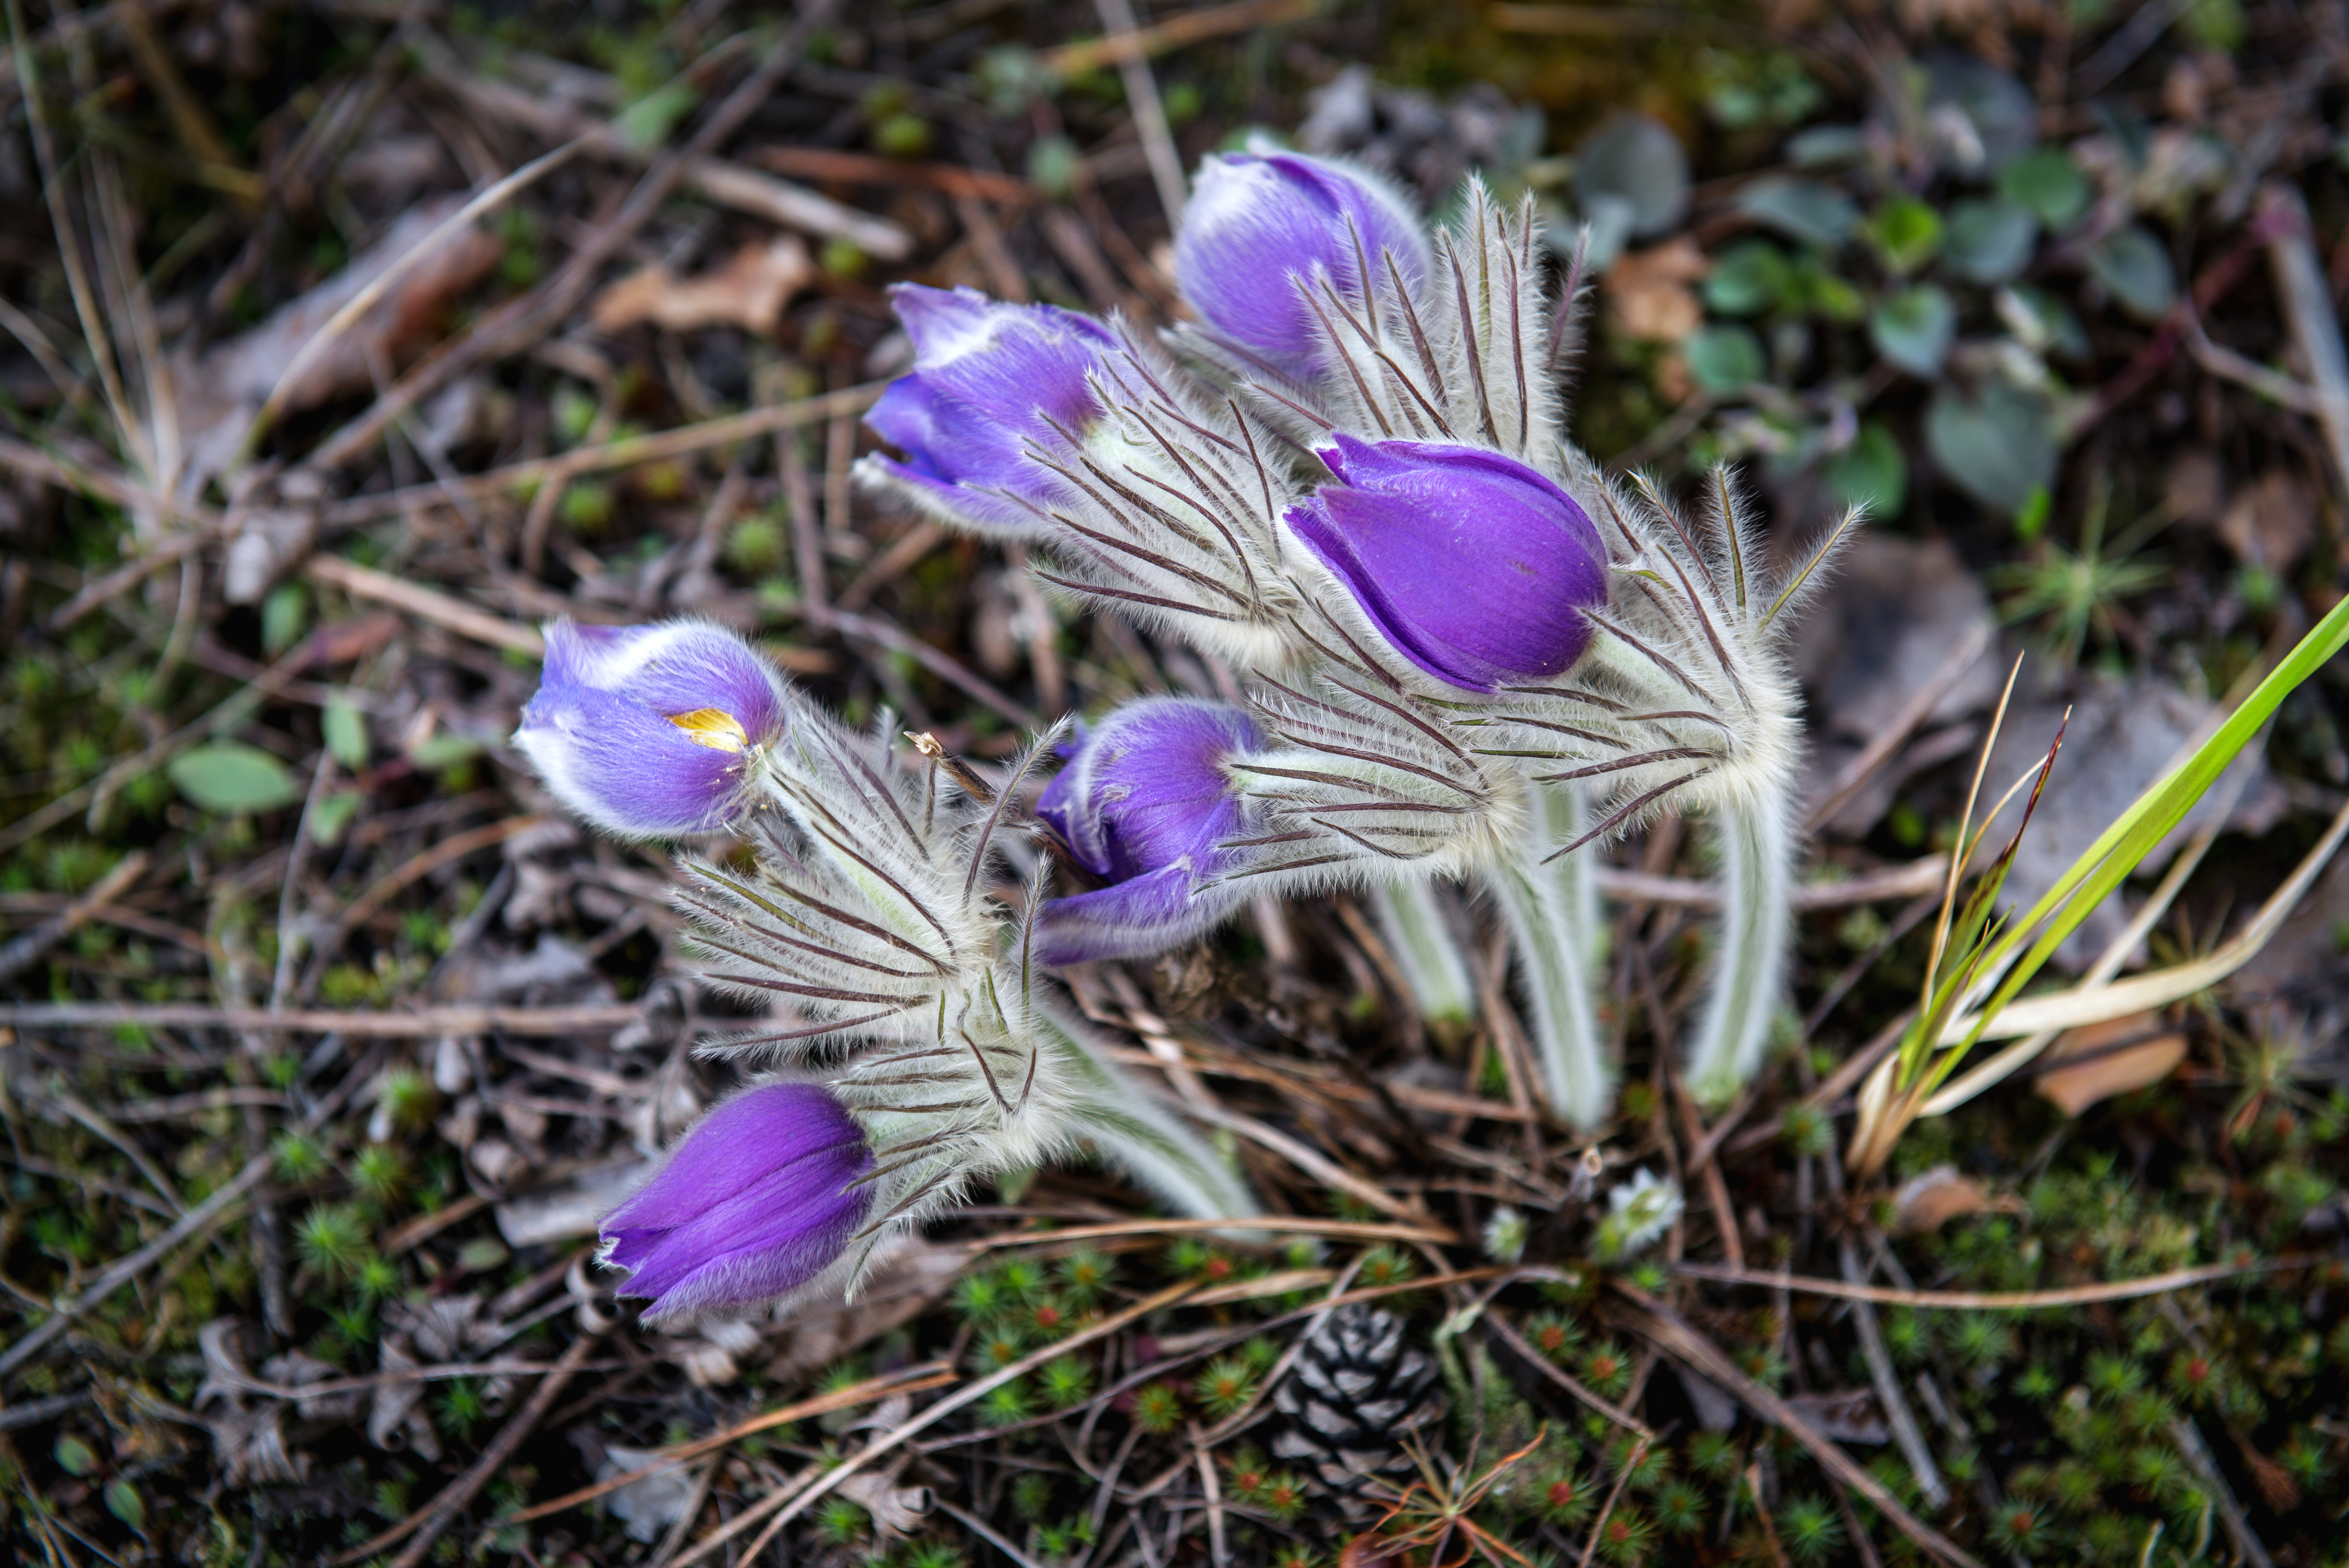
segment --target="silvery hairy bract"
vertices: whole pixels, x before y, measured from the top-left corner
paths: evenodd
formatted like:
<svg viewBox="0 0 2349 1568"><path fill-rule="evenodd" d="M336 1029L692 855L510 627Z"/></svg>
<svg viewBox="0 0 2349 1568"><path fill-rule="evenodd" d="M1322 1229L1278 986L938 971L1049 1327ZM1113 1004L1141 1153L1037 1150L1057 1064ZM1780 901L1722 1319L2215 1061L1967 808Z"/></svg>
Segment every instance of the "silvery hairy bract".
<svg viewBox="0 0 2349 1568"><path fill-rule="evenodd" d="M1797 758L1797 701L1779 645L1826 551L1783 575L1770 570L1736 483L1716 472L1691 510L1643 478L1609 476L1565 437L1560 365L1572 336L1575 276L1554 296L1530 202L1509 210L1472 181L1454 224L1426 241L1369 244L1359 212L1390 211L1393 193L1335 203L1321 251L1287 242L1262 286L1293 291L1305 336L1251 345L1216 319L1228 279L1183 277L1200 315L1154 342L1120 322L1088 369L1081 417L1032 420L1020 473L914 492L881 460L866 459L861 477L951 521L1017 509L1043 580L1080 605L1129 617L1226 659L1241 677L1264 742L1226 763L1250 816L1192 896L1233 907L1247 896L1362 884L1407 889L1459 877L1490 893L1513 935L1553 1110L1586 1128L1606 1115L1611 1080L1593 1019L1589 972L1598 960L1586 851L1669 811L1707 818L1719 827L1726 886L1710 999L1689 1042L1691 1078L1708 1098L1722 1099L1758 1066L1782 987L1794 831L1786 801ZM1324 186L1379 181L1340 163L1278 155ZM956 346L964 359L989 352L978 332ZM1225 246L1221 265L1249 265L1247 247Z"/></svg>
<svg viewBox="0 0 2349 1568"><path fill-rule="evenodd" d="M1208 1143L1105 1057L1039 972L1034 938L1041 889L1007 904L1002 846L1022 826L1019 789L1063 731L1048 730L992 781L936 754L907 759L886 717L859 734L808 701L736 634L702 622L617 629L550 626L546 673L516 739L559 799L608 831L641 838L729 830L750 852L679 860L688 943L708 985L750 1004L763 1023L704 1043L702 1053L743 1058L754 1082L688 1132L650 1182L604 1222L604 1258L634 1273L623 1293L652 1297L651 1315L689 1315L807 1291L853 1291L883 1244L959 1198L973 1182L1092 1150L1186 1215L1244 1218L1258 1211L1246 1185Z"/></svg>

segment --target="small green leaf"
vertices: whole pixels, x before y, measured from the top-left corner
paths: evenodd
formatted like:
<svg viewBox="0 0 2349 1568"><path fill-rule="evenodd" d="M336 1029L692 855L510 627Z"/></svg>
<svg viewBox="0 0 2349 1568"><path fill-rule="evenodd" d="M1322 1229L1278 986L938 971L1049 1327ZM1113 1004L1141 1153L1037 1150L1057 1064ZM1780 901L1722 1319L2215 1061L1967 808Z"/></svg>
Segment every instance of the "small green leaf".
<svg viewBox="0 0 2349 1568"><path fill-rule="evenodd" d="M337 762L347 769L357 769L368 761L369 745L365 717L344 693L333 693L322 713L322 733L328 750Z"/></svg>
<svg viewBox="0 0 2349 1568"><path fill-rule="evenodd" d="M566 381L558 385L549 396L549 408L554 425L562 444L567 447L584 439L597 418L598 406L595 398L576 385ZM535 497L537 486L533 483L530 490L530 497Z"/></svg>
<svg viewBox="0 0 2349 1568"><path fill-rule="evenodd" d="M69 1474L78 1478L88 1476L96 1470L98 1460L93 1450L78 1438L67 1433L57 1439L53 1452L58 1465Z"/></svg>
<svg viewBox="0 0 2349 1568"><path fill-rule="evenodd" d="M1682 350L1689 368L1701 387L1715 395L1733 392L1762 379L1766 365L1761 342L1748 327L1735 325L1713 325L1699 330L1683 342Z"/></svg>
<svg viewBox="0 0 2349 1568"><path fill-rule="evenodd" d="M2090 271L2127 312L2141 320L2153 321L2166 314L2175 301L2177 291L2175 273L2168 253L2146 228L2132 224L2109 235L2087 253Z"/></svg>
<svg viewBox="0 0 2349 1568"><path fill-rule="evenodd" d="M311 834L313 841L322 846L332 846L339 841L361 803L361 797L357 791L336 791L318 800L312 813Z"/></svg>
<svg viewBox="0 0 2349 1568"><path fill-rule="evenodd" d="M1924 380L1937 378L1956 331L1956 305L1947 292L1932 283L1910 286L1881 302L1870 315L1870 335L1879 353L1893 365Z"/></svg>
<svg viewBox="0 0 2349 1568"><path fill-rule="evenodd" d="M1820 478L1831 495L1844 506L1864 506L1872 521L1896 519L1905 509L1909 469L1899 443L1885 425L1872 419L1862 426L1850 446L1826 459L1820 466Z"/></svg>
<svg viewBox="0 0 2349 1568"><path fill-rule="evenodd" d="M935 130L928 121L913 113L900 113L885 117L874 127L872 134L874 149L885 156L906 159L920 158L928 152L935 139Z"/></svg>
<svg viewBox="0 0 2349 1568"><path fill-rule="evenodd" d="M1737 208L1753 221L1796 241L1832 249L1841 244L1858 224L1858 211L1850 198L1838 190L1818 181L1785 176L1768 176L1748 184L1737 198Z"/></svg>
<svg viewBox="0 0 2349 1568"><path fill-rule="evenodd" d="M1926 85L1924 118L1958 168L2000 170L2028 153L2037 145L2039 108L2031 91L2011 72L1970 56L1951 53L1938 56L1924 67ZM1945 128L1954 114L1972 134L1951 134Z"/></svg>
<svg viewBox="0 0 2349 1568"><path fill-rule="evenodd" d="M144 1534L144 1511L142 1500L137 1489L128 1480L117 1480L106 1485L103 1495L105 1505L110 1513L132 1531Z"/></svg>
<svg viewBox="0 0 2349 1568"><path fill-rule="evenodd" d="M1899 275L1906 276L1926 264L1940 251L1945 229L1940 216L1930 205L1912 196L1901 195L1884 201L1868 220L1867 237L1888 270Z"/></svg>
<svg viewBox="0 0 2349 1568"><path fill-rule="evenodd" d="M2179 24L2195 45L2204 51L2231 55L2240 46L2247 26L2240 0L2189 0Z"/></svg>
<svg viewBox="0 0 2349 1568"><path fill-rule="evenodd" d="M2022 157L2001 171L1996 184L2000 195L2031 212L2052 231L2060 232L2067 229L2085 212L2093 194L2089 181L2064 150L2044 147Z"/></svg>
<svg viewBox="0 0 2349 1568"><path fill-rule="evenodd" d="M1868 310L1867 300L1856 284L1813 261L1808 262L1799 269L1788 295L1790 306L1842 325L1854 325L1865 317Z"/></svg>
<svg viewBox="0 0 2349 1568"><path fill-rule="evenodd" d="M1055 201L1065 200L1072 191L1082 158L1074 142L1063 135L1049 135L1037 138L1030 146L1027 160L1028 178L1047 198Z"/></svg>
<svg viewBox="0 0 2349 1568"><path fill-rule="evenodd" d="M479 1273L495 1269L503 1264L511 1255L509 1249L496 1237L479 1237L466 1243L459 1249L458 1261L460 1267L467 1272Z"/></svg>
<svg viewBox="0 0 2349 1568"><path fill-rule="evenodd" d="M1687 211L1690 196L1690 171L1686 153L1671 129L1651 116L1630 113L1611 118L1577 150L1576 192L1578 202L1587 209L1601 197L1618 197L1630 203L1631 234L1642 238L1662 233L1678 224Z"/></svg>
<svg viewBox="0 0 2349 1568"><path fill-rule="evenodd" d="M2083 326L2068 306L2055 294L2019 283L1999 291L1994 302L2001 319L2018 340L2033 352L2070 361L2086 361L2092 349Z"/></svg>
<svg viewBox="0 0 2349 1568"><path fill-rule="evenodd" d="M1867 133L1860 126L1830 124L1810 127L1795 133L1785 143L1785 156L1795 166L1805 168L1826 168L1861 163L1868 155Z"/></svg>
<svg viewBox="0 0 2349 1568"><path fill-rule="evenodd" d="M1710 309L1724 315L1754 315L1775 308L1787 294L1794 273L1784 253L1769 241L1755 239L1734 244L1717 256L1702 286L1703 301Z"/></svg>
<svg viewBox="0 0 2349 1568"><path fill-rule="evenodd" d="M2016 538L2027 543L2038 538L2044 531L2052 511L2052 495L2044 486L2034 488L2012 520Z"/></svg>
<svg viewBox="0 0 2349 1568"><path fill-rule="evenodd" d="M197 748L173 759L166 768L167 775L187 799L202 810L224 815L264 811L287 805L300 799L301 791L284 763L270 753L242 742L225 741Z"/></svg>
<svg viewBox="0 0 2349 1568"><path fill-rule="evenodd" d="M610 485L599 481L584 480L575 482L566 489L557 505L558 515L567 526L582 533L597 533L609 524L615 511L615 498Z"/></svg>
<svg viewBox="0 0 2349 1568"><path fill-rule="evenodd" d="M857 243L845 236L835 236L826 242L820 255L820 265L828 275L846 281L859 277L867 270L870 259Z"/></svg>
<svg viewBox="0 0 2349 1568"><path fill-rule="evenodd" d="M1988 286L2017 278L2029 263L2037 236L2038 222L2028 209L2003 198L1963 201L1952 205L1949 219L1944 252L1949 265L1966 280Z"/></svg>
<svg viewBox="0 0 2349 1568"><path fill-rule="evenodd" d="M638 152L652 152L667 143L678 122L698 106L699 95L693 88L681 82L655 89L625 109L614 122L615 129L626 146Z"/></svg>
<svg viewBox="0 0 2349 1568"><path fill-rule="evenodd" d="M438 731L412 748L409 753L409 758L419 770L438 772L469 760L481 754L484 748L481 743L473 738L449 731Z"/></svg>
<svg viewBox="0 0 2349 1568"><path fill-rule="evenodd" d="M307 628L310 611L309 593L302 583L282 583L271 590L264 600L261 615L263 649L272 659L279 656L292 647Z"/></svg>
<svg viewBox="0 0 2349 1568"><path fill-rule="evenodd" d="M2034 493L2053 489L2059 453L2053 413L2044 397L1992 379L1968 395L1946 385L1936 393L1926 415L1927 443L1938 468L1950 481L1991 511L2005 517L2020 513Z"/></svg>

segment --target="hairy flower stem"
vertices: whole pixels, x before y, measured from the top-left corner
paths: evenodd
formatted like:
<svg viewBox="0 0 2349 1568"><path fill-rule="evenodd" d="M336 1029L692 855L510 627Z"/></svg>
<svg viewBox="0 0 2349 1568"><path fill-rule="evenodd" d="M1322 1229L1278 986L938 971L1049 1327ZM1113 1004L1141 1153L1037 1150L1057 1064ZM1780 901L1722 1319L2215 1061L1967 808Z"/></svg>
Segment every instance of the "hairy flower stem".
<svg viewBox="0 0 2349 1568"><path fill-rule="evenodd" d="M1716 819L1721 841L1723 910L1715 965L1698 1027L1689 1041L1687 1060L1691 1085L1702 1101L1717 1106L1732 1097L1759 1068L1783 992L1792 926L1790 904L1795 838L1787 800L1775 793L1725 809Z"/></svg>
<svg viewBox="0 0 2349 1568"><path fill-rule="evenodd" d="M1593 975L1603 942L1599 931L1597 892L1588 854L1578 851L1543 867L1530 855L1494 867L1485 875L1511 938L1517 971L1530 1006L1529 1028L1545 1096L1554 1115L1578 1130L1593 1129L1605 1119L1611 1099L1614 1075L1596 1012ZM1579 792L1568 786L1543 791L1545 826L1555 842L1570 843L1583 832L1583 805Z"/></svg>
<svg viewBox="0 0 2349 1568"><path fill-rule="evenodd" d="M1441 888L1433 879L1372 885L1366 893L1378 930L1393 956L1422 1018L1439 1025L1465 1024L1475 1013L1475 985L1444 914Z"/></svg>
<svg viewBox="0 0 2349 1568"><path fill-rule="evenodd" d="M1034 1012L1034 1037L1040 1048L1052 1054L1072 1094L1068 1123L1097 1150L1105 1163L1127 1174L1176 1212L1193 1218L1247 1218L1260 1214L1262 1208L1234 1165L1173 1109L1104 1055L1098 1040L1081 1025L1048 1004Z"/></svg>

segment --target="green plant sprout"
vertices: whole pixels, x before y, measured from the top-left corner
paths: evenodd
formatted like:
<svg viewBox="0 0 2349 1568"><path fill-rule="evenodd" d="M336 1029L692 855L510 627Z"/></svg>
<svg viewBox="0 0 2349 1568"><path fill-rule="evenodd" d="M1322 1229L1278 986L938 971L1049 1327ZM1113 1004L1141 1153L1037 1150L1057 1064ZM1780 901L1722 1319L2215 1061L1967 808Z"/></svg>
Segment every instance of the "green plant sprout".
<svg viewBox="0 0 2349 1568"><path fill-rule="evenodd" d="M2238 937L2203 958L2131 977L2016 1003L2016 997L2074 931L2144 862L2266 725L2282 703L2349 642L2349 599L2329 612L2210 736L2135 800L2027 912L2009 921L1996 917L1993 907L2015 851L2012 842L1985 872L1961 909L1956 900L1960 880L1996 811L1968 837L1982 784L1980 768L1964 818L1918 1012L1897 1049L1864 1083L1847 1163L1862 1181L1881 1173L1905 1130L1922 1114L1940 1114L2024 1064L2029 1055L2012 1049L1966 1079L1963 1098L1935 1097L1977 1044L1988 1037L2033 1037L2167 1005L2222 980L2263 946L2349 833L2349 810L2338 814L2323 837ZM2052 749L2033 785L2034 799L2054 758ZM1993 741L2008 704L2002 697L1990 738Z"/></svg>
<svg viewBox="0 0 2349 1568"><path fill-rule="evenodd" d="M1991 574L1993 584L2013 591L2001 609L2007 622L2040 621L2050 655L2066 667L2076 665L2092 633L2106 642L2116 638L2122 601L2158 585L2168 573L2165 563L2136 554L2136 549L2170 520L2167 508L2156 508L2106 549L2103 538L2109 505L2109 481L2100 474L2094 484L2076 551L2048 536L2036 542L2036 559L1999 568Z"/></svg>

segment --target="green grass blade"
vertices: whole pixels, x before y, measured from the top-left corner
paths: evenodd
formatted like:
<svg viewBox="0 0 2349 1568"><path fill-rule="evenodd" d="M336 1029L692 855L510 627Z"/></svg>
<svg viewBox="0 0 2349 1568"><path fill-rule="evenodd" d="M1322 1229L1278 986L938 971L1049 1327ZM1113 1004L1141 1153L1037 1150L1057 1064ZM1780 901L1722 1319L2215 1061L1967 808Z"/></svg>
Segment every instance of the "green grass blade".
<svg viewBox="0 0 2349 1568"><path fill-rule="evenodd" d="M2273 715L2285 698L2349 643L2349 598L2335 605L2211 736L2176 768L2140 795L1984 956L1982 968L1994 970L2029 943L1982 1009L1976 1029L1964 1045L1944 1053L1928 1076L1934 1086L1954 1070L1995 1016L2029 983L2055 950L2177 826Z"/></svg>

